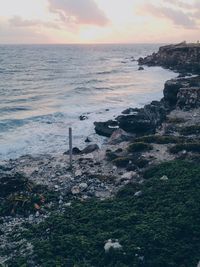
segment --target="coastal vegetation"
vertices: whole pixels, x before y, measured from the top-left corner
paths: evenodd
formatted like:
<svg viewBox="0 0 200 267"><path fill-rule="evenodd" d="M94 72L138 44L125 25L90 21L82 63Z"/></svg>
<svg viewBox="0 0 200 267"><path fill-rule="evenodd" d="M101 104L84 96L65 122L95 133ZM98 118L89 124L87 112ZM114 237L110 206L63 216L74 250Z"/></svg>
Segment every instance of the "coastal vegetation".
<svg viewBox="0 0 200 267"><path fill-rule="evenodd" d="M24 231L20 233L21 237L26 239L33 244L34 249L33 256L16 258L10 261L8 266L62 266L83 266L87 267L98 266L119 266L136 267L143 266L147 267L196 266L199 260L200 242L200 219L199 215L200 207L199 203L200 185L200 168L197 164L181 161L174 161L161 164L150 169L144 173L144 184L132 184L128 185L121 190L114 199L110 199L103 201L94 201L84 202L74 201L70 207L67 207L63 214L54 213L45 221L37 225L25 224ZM108 239L117 239L122 249L112 249L107 252L103 248Z"/></svg>

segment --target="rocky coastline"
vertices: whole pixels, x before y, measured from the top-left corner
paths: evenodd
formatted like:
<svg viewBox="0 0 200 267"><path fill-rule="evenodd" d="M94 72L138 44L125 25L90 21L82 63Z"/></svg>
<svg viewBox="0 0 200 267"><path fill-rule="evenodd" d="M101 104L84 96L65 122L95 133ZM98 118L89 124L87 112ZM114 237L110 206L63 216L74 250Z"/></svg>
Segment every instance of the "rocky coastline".
<svg viewBox="0 0 200 267"><path fill-rule="evenodd" d="M139 65L160 66L178 71L181 75L177 78L166 82L163 91L163 98L159 101L154 101L140 109L129 108L115 119L104 122L95 122L95 130L97 134L108 137L107 141L100 150L96 144L91 144L82 151L74 147L73 169L69 169L69 158L67 152L59 156L42 155L35 157L27 155L14 160L0 162L0 185L1 189L0 196L0 265L5 266L55 266L38 263L35 258L33 245L30 237L22 234L27 225L31 228L44 222L53 215L64 214L73 208L76 202L85 203L113 199L124 190L123 188L130 185L135 187L131 197L137 198L143 195L140 185L146 184L146 173L152 168L169 161L186 161L198 165L200 161L199 153L200 147L200 44L180 44L161 47L158 52L145 58L137 60ZM140 258L136 257L139 264L133 266L154 266L152 265L145 265L143 256L138 253ZM20 257L23 264L25 261L28 265L21 265L15 260ZM166 174L159 178L164 181L169 179ZM189 74L196 76L185 77ZM93 266L92 265L77 265L80 266ZM70 264L61 266L75 266ZM103 265L107 266L117 266L115 265Z"/></svg>

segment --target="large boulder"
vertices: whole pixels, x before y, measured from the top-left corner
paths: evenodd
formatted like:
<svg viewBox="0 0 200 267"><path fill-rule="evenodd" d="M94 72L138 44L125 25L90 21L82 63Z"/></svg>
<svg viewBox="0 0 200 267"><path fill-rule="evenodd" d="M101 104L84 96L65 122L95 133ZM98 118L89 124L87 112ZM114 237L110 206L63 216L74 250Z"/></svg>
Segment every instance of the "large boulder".
<svg viewBox="0 0 200 267"><path fill-rule="evenodd" d="M126 131L131 133L135 133L137 135L141 135L154 133L157 126L165 119L166 115L166 111L162 103L157 101L153 101L151 104L147 105L143 108L142 109L138 109L138 111L133 114L127 115L122 115L118 117L117 118L120 128Z"/></svg>
<svg viewBox="0 0 200 267"><path fill-rule="evenodd" d="M94 123L95 127L95 129L96 133L103 136L110 137L113 133L118 127L118 123L117 121L109 120L110 121L102 122L96 122Z"/></svg>

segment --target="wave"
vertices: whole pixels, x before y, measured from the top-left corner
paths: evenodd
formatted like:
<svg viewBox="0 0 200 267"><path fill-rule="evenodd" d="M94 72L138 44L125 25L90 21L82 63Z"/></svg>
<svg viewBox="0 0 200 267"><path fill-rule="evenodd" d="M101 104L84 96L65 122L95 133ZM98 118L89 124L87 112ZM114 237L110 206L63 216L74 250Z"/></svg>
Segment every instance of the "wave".
<svg viewBox="0 0 200 267"><path fill-rule="evenodd" d="M98 75L102 75L111 74L118 73L122 70L118 70L115 69L108 71L97 72L96 74Z"/></svg>

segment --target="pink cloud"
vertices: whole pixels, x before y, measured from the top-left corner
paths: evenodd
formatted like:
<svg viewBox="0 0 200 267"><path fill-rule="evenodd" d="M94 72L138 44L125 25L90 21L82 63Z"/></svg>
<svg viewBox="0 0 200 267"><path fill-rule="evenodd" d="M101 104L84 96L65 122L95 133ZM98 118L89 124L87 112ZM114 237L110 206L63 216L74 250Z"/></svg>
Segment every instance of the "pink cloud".
<svg viewBox="0 0 200 267"><path fill-rule="evenodd" d="M49 4L49 7L50 11L59 15L61 20L69 23L82 24L91 24L95 25L102 26L106 25L108 23L108 19L105 15L104 13L97 5L93 0L62 0L48 0Z"/></svg>

